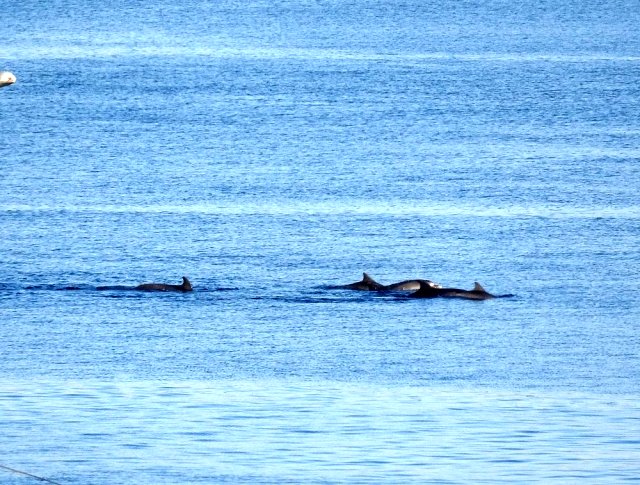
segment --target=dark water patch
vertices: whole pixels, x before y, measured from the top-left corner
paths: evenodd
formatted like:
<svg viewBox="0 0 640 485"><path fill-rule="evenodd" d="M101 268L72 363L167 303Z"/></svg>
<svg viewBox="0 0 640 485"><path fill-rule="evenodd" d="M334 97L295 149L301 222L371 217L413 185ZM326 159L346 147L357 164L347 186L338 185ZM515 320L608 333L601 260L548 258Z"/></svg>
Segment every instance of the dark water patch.
<svg viewBox="0 0 640 485"><path fill-rule="evenodd" d="M316 293L310 294L305 294L305 290L301 288L300 295L295 296L287 295L257 296L249 297L253 300L258 300L271 301L295 305L302 304L318 304L367 303L383 301L393 302L398 300L391 295L372 292L357 292L349 291L334 293L328 293L320 294Z"/></svg>
<svg viewBox="0 0 640 485"><path fill-rule="evenodd" d="M115 285L111 286L99 286L94 288L95 290L100 291L138 291L135 286Z"/></svg>
<svg viewBox="0 0 640 485"><path fill-rule="evenodd" d="M25 290L38 291L91 291L96 289L96 287L84 284L60 284L62 285L54 284L38 284L34 285L29 285L24 287Z"/></svg>

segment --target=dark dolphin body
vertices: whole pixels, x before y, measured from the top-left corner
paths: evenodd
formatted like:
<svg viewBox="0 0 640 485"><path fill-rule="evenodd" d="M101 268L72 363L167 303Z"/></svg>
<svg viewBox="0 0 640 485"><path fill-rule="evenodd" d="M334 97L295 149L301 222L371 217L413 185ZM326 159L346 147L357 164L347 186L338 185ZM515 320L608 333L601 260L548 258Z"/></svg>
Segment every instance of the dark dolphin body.
<svg viewBox="0 0 640 485"><path fill-rule="evenodd" d="M379 292L392 291L412 291L419 290L424 285L425 287L440 288L440 285L429 280L418 279L410 280L406 280L388 285L384 285L377 282L366 273L363 273L363 278L361 281L345 285L333 286L329 288L342 289L349 289L361 291L375 291Z"/></svg>
<svg viewBox="0 0 640 485"><path fill-rule="evenodd" d="M367 273L363 273L363 280L349 284L343 285L333 286L329 288L337 289L349 289L361 291L383 291L384 285L381 284L372 279Z"/></svg>
<svg viewBox="0 0 640 485"><path fill-rule="evenodd" d="M182 292L188 292L192 291L192 286L188 278L184 276L182 277L183 283L180 285L176 285L157 283L146 283L134 287L120 286L103 286L97 287L97 290L134 290L141 291Z"/></svg>
<svg viewBox="0 0 640 485"><path fill-rule="evenodd" d="M392 284L384 286L384 291L415 291L420 289L423 284L427 287L434 288L440 288L442 286L430 280L418 279L413 280L407 280Z"/></svg>
<svg viewBox="0 0 640 485"><path fill-rule="evenodd" d="M190 282L184 275L182 278L183 282L181 285L176 285L156 283L147 283L139 285L134 288L135 290L144 291L171 291L188 292L192 291L192 286Z"/></svg>
<svg viewBox="0 0 640 485"><path fill-rule="evenodd" d="M494 295L489 293L476 281L472 290L467 290L455 288L437 288L427 285L421 285L420 289L414 293L413 293L408 296L415 298L434 298L438 297L449 298L458 298L474 300L484 300L502 297L508 297L513 295Z"/></svg>

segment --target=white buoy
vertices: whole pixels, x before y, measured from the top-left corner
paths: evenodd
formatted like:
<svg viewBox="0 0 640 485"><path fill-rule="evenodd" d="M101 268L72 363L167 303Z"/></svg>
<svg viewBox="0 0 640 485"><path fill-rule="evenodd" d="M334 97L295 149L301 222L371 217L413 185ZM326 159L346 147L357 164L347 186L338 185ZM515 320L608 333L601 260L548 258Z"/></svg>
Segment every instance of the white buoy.
<svg viewBox="0 0 640 485"><path fill-rule="evenodd" d="M0 87L3 87L12 84L16 82L16 78L14 74L10 72L6 71L0 71Z"/></svg>

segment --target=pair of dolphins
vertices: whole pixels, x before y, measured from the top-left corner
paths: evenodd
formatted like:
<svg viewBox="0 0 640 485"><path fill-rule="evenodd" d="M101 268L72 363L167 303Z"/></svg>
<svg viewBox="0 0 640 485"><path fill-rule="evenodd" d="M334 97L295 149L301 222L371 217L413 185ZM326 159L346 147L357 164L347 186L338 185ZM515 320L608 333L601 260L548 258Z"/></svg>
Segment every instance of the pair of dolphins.
<svg viewBox="0 0 640 485"><path fill-rule="evenodd" d="M383 285L377 282L366 273L363 273L363 279L357 282L345 285L337 286L333 288L351 289L361 291L374 291L381 292L404 291L414 291L407 296L414 298L434 298L438 297L451 298L459 298L473 300L485 300L500 297L513 296L511 295L494 295L489 293L477 282L474 283L474 288L470 290L466 290L457 288L445 288L441 285L430 280L421 279L407 280L387 285Z"/></svg>

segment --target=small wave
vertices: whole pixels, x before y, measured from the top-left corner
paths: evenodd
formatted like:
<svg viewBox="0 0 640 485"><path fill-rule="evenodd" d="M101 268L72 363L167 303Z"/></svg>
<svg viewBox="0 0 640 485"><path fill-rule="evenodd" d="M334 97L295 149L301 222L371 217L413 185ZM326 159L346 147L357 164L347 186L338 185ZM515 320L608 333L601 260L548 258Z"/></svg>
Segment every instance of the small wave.
<svg viewBox="0 0 640 485"><path fill-rule="evenodd" d="M95 44L74 45L65 42L63 47L56 45L48 45L44 47L36 45L14 46L5 54L8 59L82 59L89 58L102 59L106 58L177 57L184 59L219 59L280 60L335 61L410 63L449 61L476 62L554 62L563 63L594 62L640 62L640 56L634 55L603 53L590 53L570 54L555 52L524 53L518 52L447 52L443 51L423 52L400 51L394 52L382 52L336 48L280 47L248 46L244 47L191 43L182 45L175 42L168 42L163 45L152 43L145 45L138 44L134 50L122 43L115 44L105 38Z"/></svg>
<svg viewBox="0 0 640 485"><path fill-rule="evenodd" d="M95 289L96 288L89 285L73 284L62 285L56 284L38 284L34 285L29 285L22 288L26 290L39 291L83 291Z"/></svg>
<svg viewBox="0 0 640 485"><path fill-rule="evenodd" d="M139 206L135 205L73 206L60 207L43 205L37 206L15 204L0 206L0 211L13 212L56 214L62 215L66 213L93 214L109 213L118 214L174 214L233 215L255 216L260 215L283 216L346 216L410 216L463 217L541 217L559 219L583 218L588 219L611 218L636 219L640 218L640 206L618 207L586 207L546 204L523 206L518 205L506 206L447 204L411 205L388 202L373 204L369 201L356 202L304 203L297 201L282 201L275 203L255 204L217 205L208 204Z"/></svg>

